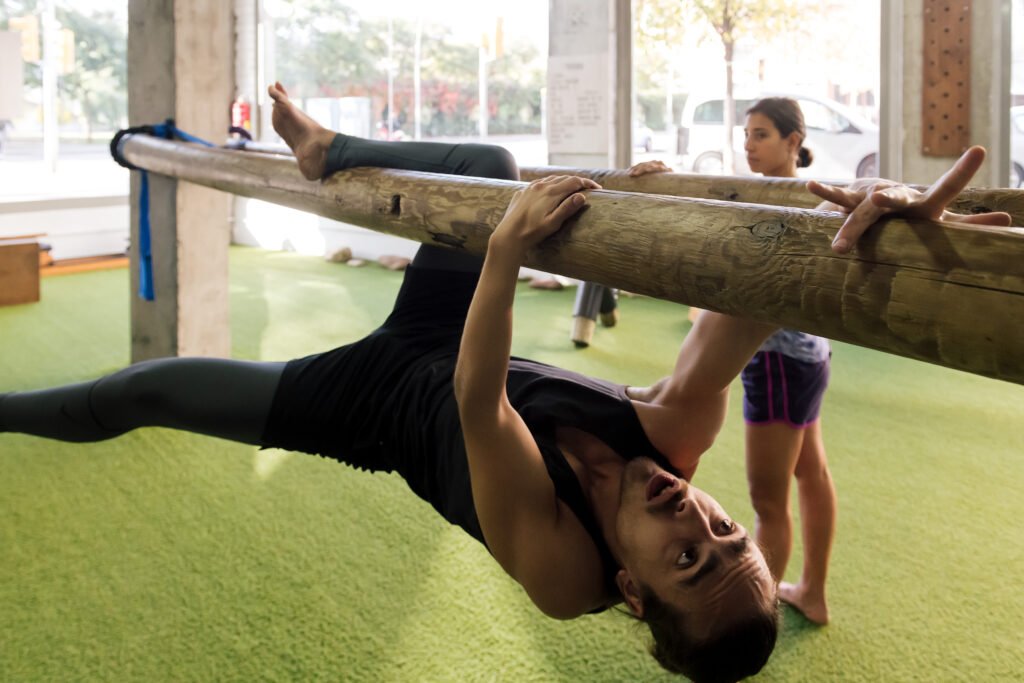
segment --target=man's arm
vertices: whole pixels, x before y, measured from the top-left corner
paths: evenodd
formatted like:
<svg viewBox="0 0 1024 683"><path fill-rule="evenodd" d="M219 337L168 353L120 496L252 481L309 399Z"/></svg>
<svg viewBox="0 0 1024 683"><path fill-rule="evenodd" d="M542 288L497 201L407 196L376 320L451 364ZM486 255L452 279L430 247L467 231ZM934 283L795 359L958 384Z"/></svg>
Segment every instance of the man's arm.
<svg viewBox="0 0 1024 683"><path fill-rule="evenodd" d="M646 393L651 403L671 409L677 419L659 416L662 433L671 433L656 444L679 468L692 469L703 450L711 446L724 418L728 386L776 327L712 312L704 312L684 341L672 375ZM893 213L908 217L975 224L980 227L1010 225L1010 215L1000 212L972 215L954 214L945 208L963 189L981 166L985 155L984 149L976 146L966 151L950 170L923 193L897 183L875 179L857 181L844 189L810 181L807 188L825 201L819 208L844 211L848 216L832 243L832 249L839 254L849 253L863 233L885 215ZM634 167L630 174L638 175L664 170L647 164ZM668 449L674 443L680 444L674 458Z"/></svg>
<svg viewBox="0 0 1024 683"><path fill-rule="evenodd" d="M681 346L672 374L645 390L629 391L631 398L646 402L637 404L638 414L652 442L687 479L691 478L702 454L711 447L724 422L728 403L729 386L761 345L776 330L775 326L710 311L703 311Z"/></svg>
<svg viewBox="0 0 1024 683"><path fill-rule="evenodd" d="M711 311L703 311L682 344L672 374L649 388L628 390L630 397L654 408L639 407L641 418L655 446L689 479L701 454L711 446L723 423L728 399L728 387L758 349L778 327ZM637 164L629 169L629 175L634 177L671 171L662 161L650 161Z"/></svg>
<svg viewBox="0 0 1024 683"><path fill-rule="evenodd" d="M454 382L466 448L475 507L488 548L502 567L522 585L536 605L550 617L572 618L596 607L603 593L599 558L593 543L574 516L563 513L538 447L523 420L509 402L505 389L512 336L512 307L518 271L527 251L553 232L586 204L580 190L596 187L592 180L561 178L543 179L517 194L490 241L480 280L468 313L459 352Z"/></svg>
<svg viewBox="0 0 1024 683"><path fill-rule="evenodd" d="M480 279L467 315L455 373L455 392L462 412L472 418L478 413L490 415L507 403L505 388L512 335L512 308L518 272L528 251L561 227L564 221L579 211L586 203L582 190L599 188L590 179L552 176L535 182L515 195L504 217L490 239Z"/></svg>
<svg viewBox="0 0 1024 683"><path fill-rule="evenodd" d="M986 227L1008 227L1012 219L1006 212L993 212L965 215L947 211L946 206L960 194L980 168L986 156L985 148L974 146L965 151L949 170L923 192L892 181L881 179L858 179L845 188L832 186L815 181L808 181L807 189L825 201L818 207L841 211L849 214L832 243L833 250L841 254L849 253L864 232L886 215L895 213L903 217L972 224L982 229Z"/></svg>

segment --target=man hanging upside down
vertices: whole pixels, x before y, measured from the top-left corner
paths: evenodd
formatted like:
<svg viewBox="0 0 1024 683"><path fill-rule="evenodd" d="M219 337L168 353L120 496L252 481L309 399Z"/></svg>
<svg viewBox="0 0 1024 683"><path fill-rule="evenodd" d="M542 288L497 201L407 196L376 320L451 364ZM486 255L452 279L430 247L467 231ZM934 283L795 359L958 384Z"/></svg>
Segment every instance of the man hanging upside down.
<svg viewBox="0 0 1024 683"><path fill-rule="evenodd" d="M776 585L756 544L711 496L688 483L702 455L713 443L724 418L729 385L774 327L715 313L704 314L684 341L671 375L649 388L626 387L509 355L516 279L525 254L581 210L596 182L575 177L552 177L535 182L516 194L490 240L485 259L428 244L420 248L407 272L392 312L377 330L359 341L287 363L181 358L147 361L91 382L38 391L0 394L0 430L79 442L106 440L142 426L171 427L257 445L320 454L369 471L396 471L446 519L479 540L545 615L568 620L624 601L632 614L648 623L654 638L653 655L666 668L700 681L735 681L760 671L772 650L777 632ZM354 166L373 166L517 180L519 171L507 151L493 146L368 141L327 131L299 111L279 83L271 87L274 127L296 155L300 170L310 181ZM853 213L840 234L852 242L884 211L934 217L976 171L984 152L975 148L925 196L901 188L882 194L818 186L819 193Z"/></svg>

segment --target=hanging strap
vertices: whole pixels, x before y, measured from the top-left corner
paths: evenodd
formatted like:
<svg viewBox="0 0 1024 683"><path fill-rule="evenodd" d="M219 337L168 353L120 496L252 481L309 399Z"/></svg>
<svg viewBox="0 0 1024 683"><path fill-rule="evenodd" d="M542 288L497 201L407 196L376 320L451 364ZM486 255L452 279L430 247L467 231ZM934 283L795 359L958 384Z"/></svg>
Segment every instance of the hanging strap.
<svg viewBox="0 0 1024 683"><path fill-rule="evenodd" d="M141 171L141 186L139 198L139 236L138 240L139 260L139 284L138 295L144 300L153 301L155 297L152 262L148 172L133 165L125 159L120 148L122 139L129 134L146 134L170 140L181 140L214 148L214 144L182 131L175 126L173 119L168 119L165 123L124 129L117 132L110 144L111 154L115 161L126 168Z"/></svg>

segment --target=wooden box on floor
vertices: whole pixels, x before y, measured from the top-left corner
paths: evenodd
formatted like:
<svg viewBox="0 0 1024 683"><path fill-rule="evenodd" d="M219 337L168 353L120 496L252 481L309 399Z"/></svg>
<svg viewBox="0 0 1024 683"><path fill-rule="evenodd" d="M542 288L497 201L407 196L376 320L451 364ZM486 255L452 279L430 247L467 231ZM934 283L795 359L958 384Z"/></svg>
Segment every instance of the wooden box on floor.
<svg viewBox="0 0 1024 683"><path fill-rule="evenodd" d="M0 239L0 306L37 302L40 300L39 245L35 239Z"/></svg>

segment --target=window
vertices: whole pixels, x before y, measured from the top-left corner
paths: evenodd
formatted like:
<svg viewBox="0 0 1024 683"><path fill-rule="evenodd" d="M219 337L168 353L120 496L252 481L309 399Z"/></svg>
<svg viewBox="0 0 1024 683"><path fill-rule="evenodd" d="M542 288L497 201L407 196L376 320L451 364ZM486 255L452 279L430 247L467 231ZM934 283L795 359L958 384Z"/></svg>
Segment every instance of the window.
<svg viewBox="0 0 1024 683"><path fill-rule="evenodd" d="M719 124L723 123L724 117L724 109L722 100L712 100L698 106L695 110L694 115L694 123L715 123Z"/></svg>
<svg viewBox="0 0 1024 683"><path fill-rule="evenodd" d="M814 155L813 164L798 171L802 177L842 179L877 173L881 6L880 0L831 0L827 2L797 0L758 4L772 19L722 15L728 3L660 2L634 3L637 8L635 65L637 100L648 126L656 130L660 127L673 137L675 166L681 172L751 174L740 132L722 130L727 80L731 79L737 126L742 126L753 96L774 95L800 100L808 128L807 147ZM730 50L730 65L725 62L726 47Z"/></svg>
<svg viewBox="0 0 1024 683"><path fill-rule="evenodd" d="M800 99L799 104L804 116L806 128L829 132L838 132L844 129L846 125L839 126L838 116L835 112L824 105L815 101Z"/></svg>
<svg viewBox="0 0 1024 683"><path fill-rule="evenodd" d="M362 0L326 0L321 4L298 0L277 0L266 4L269 33L265 69L270 78L281 80L295 99L322 125L360 136L394 140L470 138L507 146L521 165L545 164L547 152L542 126L547 57L546 32L547 2L530 0L505 13L495 2L479 3L470 8L459 0L438 0L429 12L403 12L399 4Z"/></svg>
<svg viewBox="0 0 1024 683"><path fill-rule="evenodd" d="M705 123L720 124L724 123L724 103L722 99L709 101L696 107L694 111L694 124ZM746 99L736 99L734 102L734 121L736 125L742 125L747 111L753 104L756 100Z"/></svg>

